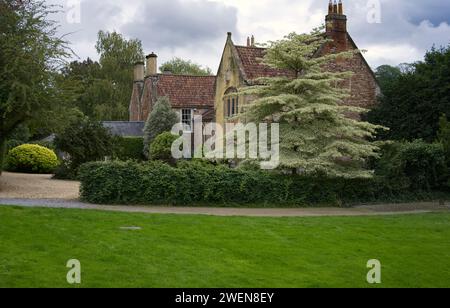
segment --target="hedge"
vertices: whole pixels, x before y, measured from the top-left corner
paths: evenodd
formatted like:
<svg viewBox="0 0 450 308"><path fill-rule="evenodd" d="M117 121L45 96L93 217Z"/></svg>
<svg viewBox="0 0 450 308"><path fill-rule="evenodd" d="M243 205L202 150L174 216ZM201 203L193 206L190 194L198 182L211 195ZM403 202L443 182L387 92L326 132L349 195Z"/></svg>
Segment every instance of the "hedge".
<svg viewBox="0 0 450 308"><path fill-rule="evenodd" d="M422 197L428 192L409 191L406 183L396 181L390 182L384 178L376 177L369 179L339 179L278 174L260 171L248 171L232 169L222 166L216 167L197 164L183 164L179 169L159 162L152 162L144 164L133 162L98 162L85 164L80 169L79 177L81 181L81 199L90 203L105 204L194 205L220 205L231 206L237 204L248 204L278 206L288 205L303 206L326 205L344 206L355 203L385 201L404 201L409 198L413 200Z"/></svg>
<svg viewBox="0 0 450 308"><path fill-rule="evenodd" d="M118 143L116 146L116 156L121 160L136 160L141 161L145 158L144 155L144 146L142 137L124 137L122 138L118 138Z"/></svg>
<svg viewBox="0 0 450 308"><path fill-rule="evenodd" d="M42 146L33 144L25 144L14 148L8 152L6 163L6 170L14 172L37 173L52 173L59 164L58 159L56 155L52 150Z"/></svg>

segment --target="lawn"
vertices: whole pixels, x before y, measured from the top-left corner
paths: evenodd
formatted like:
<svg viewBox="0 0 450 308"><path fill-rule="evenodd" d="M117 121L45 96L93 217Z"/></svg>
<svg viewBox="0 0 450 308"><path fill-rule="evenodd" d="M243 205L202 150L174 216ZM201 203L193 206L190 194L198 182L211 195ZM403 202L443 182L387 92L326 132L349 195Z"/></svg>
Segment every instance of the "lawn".
<svg viewBox="0 0 450 308"><path fill-rule="evenodd" d="M156 215L56 209L31 209L11 207L0 207L0 287L70 287L66 281L66 262L70 259L79 259L82 267L82 287L310 287L372 287L366 283L366 264L369 259L379 259L382 264L382 287L450 287L450 213L377 217L276 218L256 218ZM127 226L138 226L142 230L122 230Z"/></svg>

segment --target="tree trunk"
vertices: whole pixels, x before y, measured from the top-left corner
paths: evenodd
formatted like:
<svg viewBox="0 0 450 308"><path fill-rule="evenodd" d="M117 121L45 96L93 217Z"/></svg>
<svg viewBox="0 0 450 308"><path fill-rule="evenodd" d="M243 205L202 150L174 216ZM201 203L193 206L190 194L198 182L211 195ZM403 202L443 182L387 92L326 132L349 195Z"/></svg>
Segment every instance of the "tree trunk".
<svg viewBox="0 0 450 308"><path fill-rule="evenodd" d="M0 175L2 174L3 168L6 149L6 139L4 138L0 138Z"/></svg>

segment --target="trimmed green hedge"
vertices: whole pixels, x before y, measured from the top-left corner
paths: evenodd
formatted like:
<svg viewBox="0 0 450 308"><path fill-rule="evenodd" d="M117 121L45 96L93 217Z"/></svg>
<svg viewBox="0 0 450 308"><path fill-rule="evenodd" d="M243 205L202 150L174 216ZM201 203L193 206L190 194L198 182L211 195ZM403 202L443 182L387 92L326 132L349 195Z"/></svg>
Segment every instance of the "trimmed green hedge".
<svg viewBox="0 0 450 308"><path fill-rule="evenodd" d="M377 177L370 179L336 179L278 174L260 171L248 171L231 169L221 166L210 166L199 164L182 164L177 168L158 162L152 162L144 164L114 161L90 163L83 165L80 169L79 177L81 181L81 197L84 201L101 204L203 205L208 204L231 206L237 204L248 204L278 206L288 205L303 206L326 205L344 206L354 203L386 201L402 201L420 199L428 193L409 191L407 184L397 181L390 182L384 178Z"/></svg>
<svg viewBox="0 0 450 308"><path fill-rule="evenodd" d="M42 146L33 144L25 144L14 148L8 152L6 163L6 167L8 171L16 172L35 173L52 173L59 164L58 159L56 155L52 150Z"/></svg>
<svg viewBox="0 0 450 308"><path fill-rule="evenodd" d="M116 146L116 156L121 160L136 160L140 161L144 160L144 146L142 137L124 137L122 138L118 138L118 143Z"/></svg>

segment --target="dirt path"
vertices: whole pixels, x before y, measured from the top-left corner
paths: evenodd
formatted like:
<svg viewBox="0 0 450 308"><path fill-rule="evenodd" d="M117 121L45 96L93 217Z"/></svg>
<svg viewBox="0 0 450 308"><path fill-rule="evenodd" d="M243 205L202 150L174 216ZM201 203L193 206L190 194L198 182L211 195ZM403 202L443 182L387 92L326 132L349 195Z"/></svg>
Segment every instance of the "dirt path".
<svg viewBox="0 0 450 308"><path fill-rule="evenodd" d="M436 202L400 204L392 204L360 206L351 208L279 208L270 209L260 208L212 208L190 207L168 207L146 206L112 206L87 204L78 201L79 182L52 180L50 175L36 175L4 173L0 178L0 205L10 205L30 207L60 208L140 213L169 214L227 216L268 217L309 217L332 216L361 216L407 214L415 214L442 211L450 212L450 204L440 204Z"/></svg>

